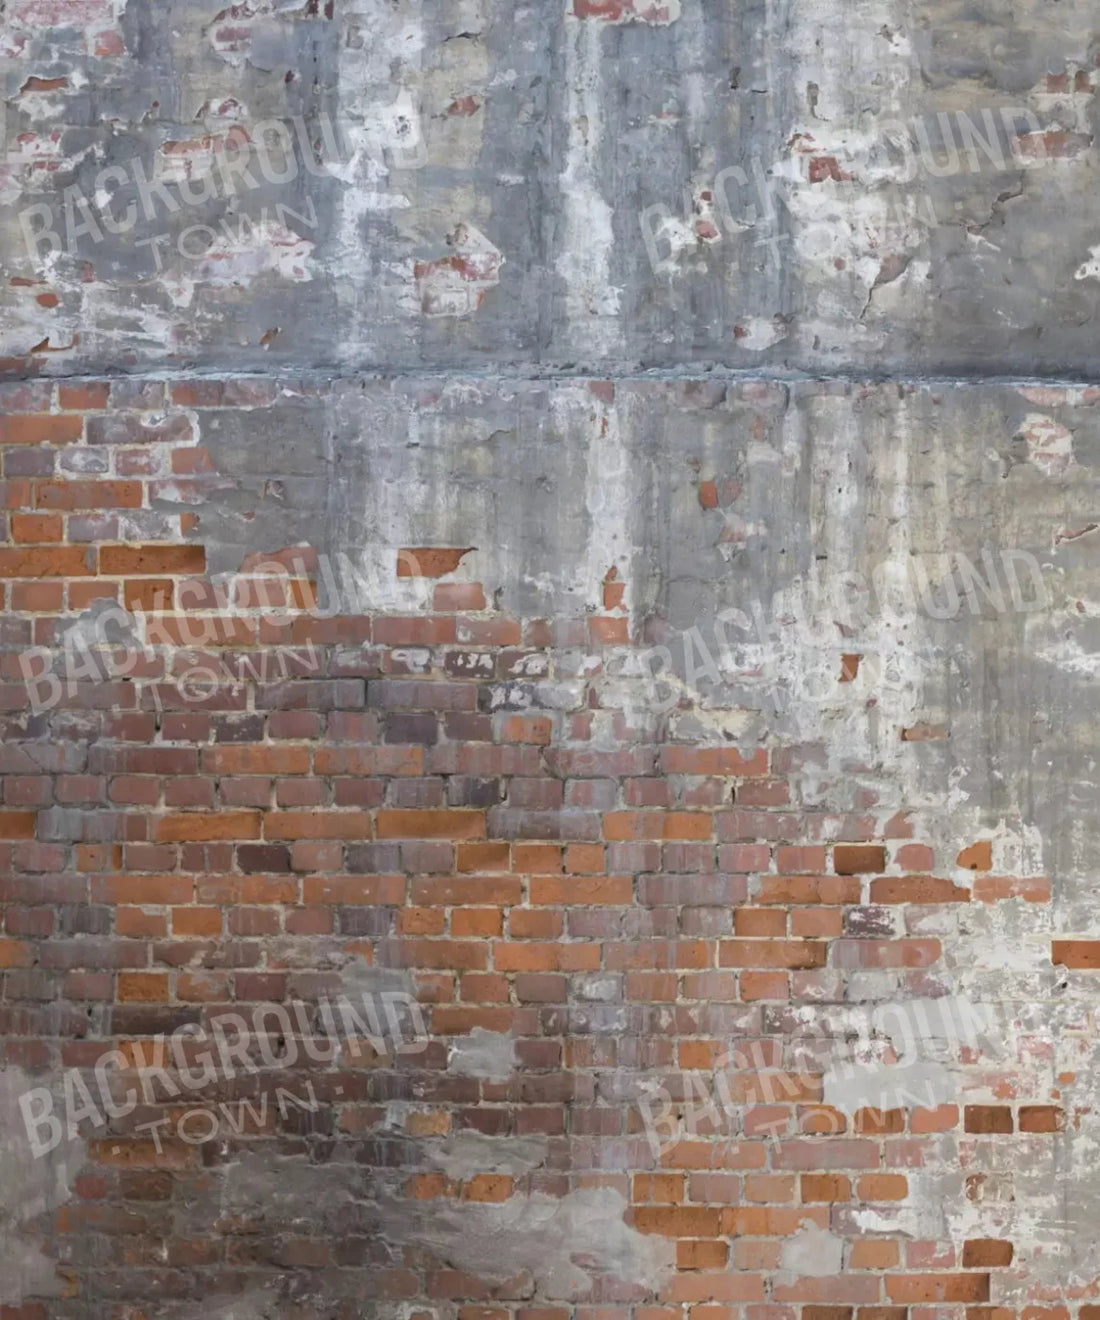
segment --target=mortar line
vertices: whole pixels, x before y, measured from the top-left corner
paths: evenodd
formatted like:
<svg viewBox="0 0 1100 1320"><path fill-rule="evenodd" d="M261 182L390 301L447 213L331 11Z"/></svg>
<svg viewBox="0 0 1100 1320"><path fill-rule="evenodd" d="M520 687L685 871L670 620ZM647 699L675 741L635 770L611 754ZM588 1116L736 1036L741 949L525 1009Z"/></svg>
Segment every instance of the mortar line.
<svg viewBox="0 0 1100 1320"><path fill-rule="evenodd" d="M165 369L128 373L110 371L0 378L0 386L44 383L62 385L85 382L181 382L199 380L276 380L293 378L332 382L364 380L467 380L521 384L546 382L705 383L730 383L890 385L932 388L987 387L1069 389L1100 387L1100 364L1095 375L1046 376L981 373L968 374L886 373L846 370L823 371L739 368L723 366L617 369L575 371L564 368L530 369L450 367L402 367L377 364L360 367L296 366L288 363L284 368L225 370L204 367L191 370Z"/></svg>

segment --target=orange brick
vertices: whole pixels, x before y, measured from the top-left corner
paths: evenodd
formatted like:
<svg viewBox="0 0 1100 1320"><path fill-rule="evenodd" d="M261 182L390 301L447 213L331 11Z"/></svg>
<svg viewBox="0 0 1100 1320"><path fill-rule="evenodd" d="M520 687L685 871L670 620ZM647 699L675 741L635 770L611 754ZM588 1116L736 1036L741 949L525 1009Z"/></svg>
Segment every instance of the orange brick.
<svg viewBox="0 0 1100 1320"><path fill-rule="evenodd" d="M459 844L456 850L456 869L461 872L497 872L509 870L511 859L511 846L506 842L491 842L489 843L467 843Z"/></svg>
<svg viewBox="0 0 1100 1320"><path fill-rule="evenodd" d="M502 929L503 916L500 909L490 908L483 909L475 908L455 909L451 917L451 933L457 937L480 936L500 936Z"/></svg>
<svg viewBox="0 0 1100 1320"><path fill-rule="evenodd" d="M30 945L19 940L0 938L0 968L5 969L28 967L34 963L34 955Z"/></svg>
<svg viewBox="0 0 1100 1320"><path fill-rule="evenodd" d="M401 548L397 554L397 563L396 574L398 578L417 577L438 578L455 571L463 557L473 551L474 547L458 548L424 547Z"/></svg>
<svg viewBox="0 0 1100 1320"><path fill-rule="evenodd" d="M905 1129L905 1111L900 1109L885 1111L873 1108L859 1109L855 1115L853 1129L856 1133L874 1135L900 1133Z"/></svg>
<svg viewBox="0 0 1100 1320"><path fill-rule="evenodd" d="M426 1173L415 1175L406 1182L403 1189L407 1198L418 1200L430 1200L445 1196L454 1195L455 1185L441 1173Z"/></svg>
<svg viewBox="0 0 1100 1320"><path fill-rule="evenodd" d="M756 902L763 904L805 905L828 904L858 904L861 899L861 886L858 879L828 876L761 876L760 881L760 891Z"/></svg>
<svg viewBox="0 0 1100 1320"><path fill-rule="evenodd" d="M115 911L115 935L139 938L157 937L164 936L167 931L167 919L164 913L148 913L139 907L118 907Z"/></svg>
<svg viewBox="0 0 1100 1320"><path fill-rule="evenodd" d="M992 852L991 841L979 841L960 851L955 864L961 868L977 871L989 871L992 866Z"/></svg>
<svg viewBox="0 0 1100 1320"><path fill-rule="evenodd" d="M800 1180L800 1190L801 1200L805 1203L825 1202L829 1203L849 1200L851 1195L850 1181L847 1176L838 1174L802 1174Z"/></svg>
<svg viewBox="0 0 1100 1320"><path fill-rule="evenodd" d="M716 1238L721 1230L721 1215L717 1208L697 1206L683 1206L647 1205L634 1207L632 1214L635 1228L643 1234L657 1234L669 1237L700 1238Z"/></svg>
<svg viewBox="0 0 1100 1320"><path fill-rule="evenodd" d="M405 907L398 914L398 929L401 934L418 935L437 935L445 932L445 913L437 908Z"/></svg>
<svg viewBox="0 0 1100 1320"><path fill-rule="evenodd" d="M574 906L603 905L629 905L633 899L633 879L628 876L568 876L564 877L532 877L530 881L530 903L535 906L569 905Z"/></svg>
<svg viewBox="0 0 1100 1320"><path fill-rule="evenodd" d="M495 970L500 972L579 971L594 971L600 967L600 949L598 945L583 943L529 943L513 944L505 942L493 944Z"/></svg>
<svg viewBox="0 0 1100 1320"><path fill-rule="evenodd" d="M565 871L575 874L603 874L605 870L605 857L603 844L573 844L565 848Z"/></svg>
<svg viewBox="0 0 1100 1320"><path fill-rule="evenodd" d="M899 1263L900 1252L898 1242L876 1239L865 1239L856 1241L851 1244L848 1267L857 1270L885 1270L895 1268Z"/></svg>
<svg viewBox="0 0 1100 1320"><path fill-rule="evenodd" d="M117 997L120 1002L140 1002L163 1003L167 1002L169 993L169 982L167 973L137 972L119 972L117 980Z"/></svg>
<svg viewBox="0 0 1100 1320"><path fill-rule="evenodd" d="M463 1199L468 1201L493 1203L505 1201L513 1194L513 1180L510 1176L499 1174L479 1174L464 1182L462 1192Z"/></svg>
<svg viewBox="0 0 1100 1320"><path fill-rule="evenodd" d="M744 908L734 911L734 931L738 937L784 937L787 932L787 913L784 909L774 908L763 909Z"/></svg>
<svg viewBox="0 0 1100 1320"><path fill-rule="evenodd" d="M904 876L900 877L880 877L871 882L870 896L872 903L891 904L899 903L922 904L935 904L961 902L969 902L971 898L970 890L965 887L956 885L948 879L929 876Z"/></svg>
<svg viewBox="0 0 1100 1320"><path fill-rule="evenodd" d="M256 811L237 811L221 813L183 813L164 816L156 821L154 827L154 839L158 842L195 842L221 840L247 840L260 838L260 813Z"/></svg>
<svg viewBox="0 0 1100 1320"><path fill-rule="evenodd" d="M532 844L515 842L513 846L514 869L521 874L559 874L562 869L563 848L559 844Z"/></svg>
<svg viewBox="0 0 1100 1320"><path fill-rule="evenodd" d="M0 547L0 577L15 578L58 578L88 576L94 571L88 566L92 553L80 546L58 546L21 549Z"/></svg>
<svg viewBox="0 0 1100 1320"><path fill-rule="evenodd" d="M378 838L433 839L481 839L486 835L484 811L456 808L447 810L382 810L377 813L376 825Z"/></svg>
<svg viewBox="0 0 1100 1320"><path fill-rule="evenodd" d="M740 975L741 999L747 1002L759 1000L785 1000L789 999L790 983L789 977L783 972L765 972L743 971Z"/></svg>
<svg viewBox="0 0 1100 1320"><path fill-rule="evenodd" d="M879 1201L903 1200L908 1194L908 1180L906 1176L898 1174L868 1174L859 1178L857 1184L857 1193L862 1200Z"/></svg>
<svg viewBox="0 0 1100 1320"><path fill-rule="evenodd" d="M674 1204L683 1201L685 1190L685 1178L683 1174L669 1174L637 1173L633 1179L633 1201L638 1202L650 1201L659 1203Z"/></svg>
<svg viewBox="0 0 1100 1320"><path fill-rule="evenodd" d="M371 818L369 812L356 810L326 810L314 809L297 811L269 811L264 816L264 837L269 840L349 839L354 840L369 840L371 836Z"/></svg>
<svg viewBox="0 0 1100 1320"><path fill-rule="evenodd" d="M222 912L220 908L191 906L174 908L171 913L173 934L178 935L205 936L220 934L222 929Z"/></svg>
<svg viewBox="0 0 1100 1320"><path fill-rule="evenodd" d="M900 1275L886 1278L886 1289L888 1297L893 1301L909 1304L936 1303L980 1303L989 1301L989 1274L956 1274L944 1273L923 1275Z"/></svg>
<svg viewBox="0 0 1100 1320"><path fill-rule="evenodd" d="M791 935L800 938L838 938L843 932L843 915L837 908L825 909L796 909L791 910Z"/></svg>
<svg viewBox="0 0 1100 1320"><path fill-rule="evenodd" d="M959 1108L954 1105L944 1105L934 1108L915 1108L910 1115L910 1131L915 1134L921 1134L947 1131L957 1126L959 1119Z"/></svg>
<svg viewBox="0 0 1100 1320"><path fill-rule="evenodd" d="M752 968L808 968L824 966L826 959L826 946L823 942L784 940L748 940L734 939L720 941L719 946L719 965Z"/></svg>
<svg viewBox="0 0 1100 1320"><path fill-rule="evenodd" d="M217 774L240 775L278 775L282 776L308 774L310 766L309 747L292 745L243 744L218 746L204 749L202 762L204 771Z"/></svg>
<svg viewBox="0 0 1100 1320"><path fill-rule="evenodd" d="M562 912L551 909L539 909L513 908L509 915L509 935L514 938L548 940L560 937L564 927Z"/></svg>
<svg viewBox="0 0 1100 1320"><path fill-rule="evenodd" d="M170 579L149 578L126 581L123 585L123 603L126 609L133 611L139 609L146 612L163 612L172 609L174 598L174 582Z"/></svg>
<svg viewBox="0 0 1100 1320"><path fill-rule="evenodd" d="M748 1201L760 1202L787 1203L795 1198L795 1179L793 1175L750 1175L746 1176L744 1186L744 1199Z"/></svg>
<svg viewBox="0 0 1100 1320"><path fill-rule="evenodd" d="M106 545L100 548L100 569L102 573L141 576L168 574L185 575L202 575L206 568L205 548L199 545L149 545Z"/></svg>
<svg viewBox="0 0 1100 1320"><path fill-rule="evenodd" d="M17 543L26 544L41 544L58 542L63 539L63 521L61 516L56 514L26 513L13 515L11 519L12 540Z"/></svg>
<svg viewBox="0 0 1100 1320"><path fill-rule="evenodd" d="M1100 940L1053 940L1052 945L1052 962L1056 965L1064 965L1072 969L1091 970L1100 969Z"/></svg>
<svg viewBox="0 0 1100 1320"><path fill-rule="evenodd" d="M83 435L83 419L78 416L66 416L46 414L15 414L0 418L0 446L31 444L47 444L58 445L69 444L79 441Z"/></svg>
<svg viewBox="0 0 1100 1320"><path fill-rule="evenodd" d="M682 1240L677 1241L677 1268L681 1270L700 1270L723 1269L727 1266L729 1251L728 1244L720 1240ZM700 1314L697 1309L694 1315Z"/></svg>

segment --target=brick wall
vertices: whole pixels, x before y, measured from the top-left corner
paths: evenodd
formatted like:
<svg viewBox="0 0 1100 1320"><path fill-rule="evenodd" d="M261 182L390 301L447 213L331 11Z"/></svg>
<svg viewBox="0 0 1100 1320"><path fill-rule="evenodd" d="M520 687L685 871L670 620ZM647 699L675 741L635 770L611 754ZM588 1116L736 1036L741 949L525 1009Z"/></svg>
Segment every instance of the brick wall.
<svg viewBox="0 0 1100 1320"><path fill-rule="evenodd" d="M861 810L815 771L818 750L767 731L753 744L700 742L672 720L648 720L636 657L648 624L627 614L616 573L569 618L513 618L492 608L492 592L462 576L463 546L393 546L393 577L420 579L423 613L328 614L317 609L319 558L310 546L261 545L228 575L208 576L203 503L234 485L201 444L204 408L268 408L274 383L196 380L3 385L3 653L0 850L4 1064L22 1079L41 1156L25 1158L28 1199L11 1239L23 1282L4 1319L209 1315L484 1320L924 1320L1059 1320L1082 1294L1027 1287L1027 1251L1006 1213L1015 1166L1042 1167L1073 1117L1056 1086L1029 1081L974 1041L944 1038L956 1094L857 1107L825 1103L825 1074L852 1033L850 980L863 971L890 970L898 1001L934 1001L967 912L1008 904L1022 922L1051 899L1046 877L995 871L989 842L958 836L946 850L866 789ZM354 1023L326 1058L326 1020L350 995L377 1008L385 998L401 1019ZM930 1238L907 1207L934 1185L965 1233ZM87 651L73 628L113 606L140 630ZM1095 942L1056 940L1050 953L1069 969L1100 966ZM213 1040L241 1044L234 1064L205 1071ZM851 682L859 661L837 644L836 682ZM887 1034L877 1034L880 1066L898 1062Z"/></svg>

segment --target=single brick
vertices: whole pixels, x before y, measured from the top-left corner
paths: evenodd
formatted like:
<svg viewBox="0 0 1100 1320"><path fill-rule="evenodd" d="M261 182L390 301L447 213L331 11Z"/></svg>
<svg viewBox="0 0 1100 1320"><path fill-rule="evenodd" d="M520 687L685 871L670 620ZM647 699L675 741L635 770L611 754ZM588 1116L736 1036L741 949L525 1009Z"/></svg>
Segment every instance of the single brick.
<svg viewBox="0 0 1100 1320"><path fill-rule="evenodd" d="M1009 1241L992 1239L969 1239L964 1244L962 1264L966 1268L984 1268L1008 1266L1012 1263L1014 1252L1013 1244Z"/></svg>
<svg viewBox="0 0 1100 1320"><path fill-rule="evenodd" d="M846 876L874 872L880 872L886 868L885 847L878 845L848 844L835 844L833 851L833 863L836 874Z"/></svg>
<svg viewBox="0 0 1100 1320"><path fill-rule="evenodd" d="M1005 1106L977 1105L967 1105L964 1109L964 1129L967 1133L984 1134L996 1134L1011 1133L1013 1129L1013 1119L1012 1110Z"/></svg>

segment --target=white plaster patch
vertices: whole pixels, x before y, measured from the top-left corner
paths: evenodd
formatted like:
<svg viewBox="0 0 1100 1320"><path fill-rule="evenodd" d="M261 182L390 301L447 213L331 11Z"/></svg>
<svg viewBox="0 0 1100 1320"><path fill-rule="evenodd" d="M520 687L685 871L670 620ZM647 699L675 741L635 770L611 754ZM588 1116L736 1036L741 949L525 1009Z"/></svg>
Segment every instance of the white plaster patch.
<svg viewBox="0 0 1100 1320"><path fill-rule="evenodd" d="M508 1033L496 1033L476 1026L467 1036L455 1038L450 1048L448 1060L448 1071L463 1076L478 1077L499 1081L507 1080L512 1074L517 1064L514 1038Z"/></svg>
<svg viewBox="0 0 1100 1320"><path fill-rule="evenodd" d="M782 1243L780 1265L782 1270L799 1277L830 1277L840 1275L842 1267L844 1242L839 1238L815 1225L810 1225Z"/></svg>

